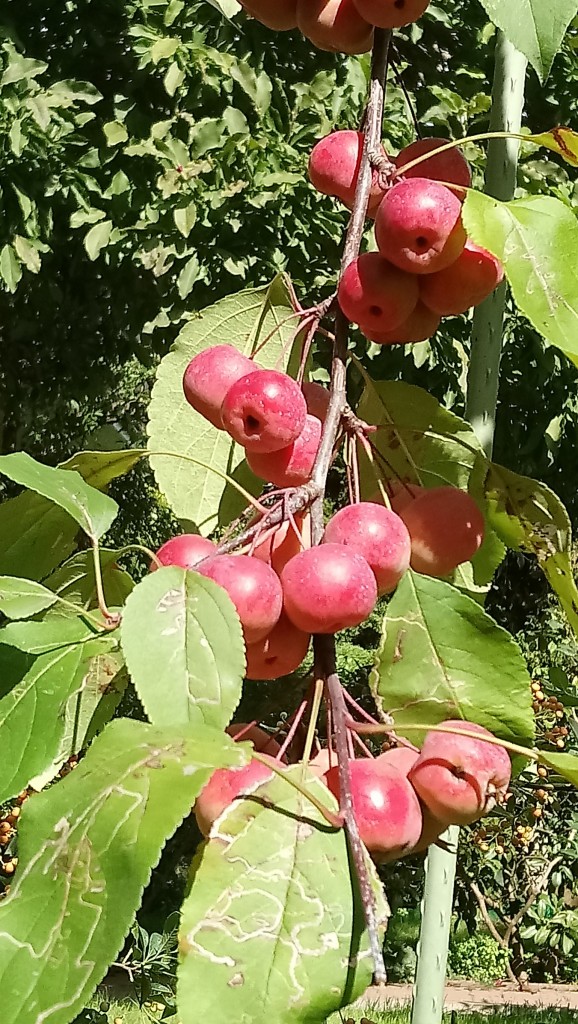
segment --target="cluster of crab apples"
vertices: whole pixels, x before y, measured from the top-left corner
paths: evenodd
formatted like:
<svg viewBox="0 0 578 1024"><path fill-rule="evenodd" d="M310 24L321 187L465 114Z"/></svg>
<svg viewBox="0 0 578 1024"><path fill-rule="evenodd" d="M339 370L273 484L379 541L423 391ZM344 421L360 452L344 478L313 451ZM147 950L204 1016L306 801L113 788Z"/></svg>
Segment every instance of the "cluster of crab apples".
<svg viewBox="0 0 578 1024"><path fill-rule="evenodd" d="M456 147L437 153L449 140L431 138L417 140L391 159L383 148L376 161L381 167L374 168L367 214L374 219L377 250L361 254L349 264L339 283L338 300L342 311L351 322L357 324L368 339L378 344L415 343L427 340L437 331L442 317L459 315L478 305L491 294L504 278L503 266L492 254L469 240L462 222L462 199L471 183L470 166ZM364 147L363 133L343 130L334 132L318 142L311 153L309 164L309 178L319 192L338 198L352 209Z"/></svg>
<svg viewBox="0 0 578 1024"><path fill-rule="evenodd" d="M430 0L240 0L245 11L271 29L282 31L298 28L317 48L330 51L357 54L369 51L373 44L374 27L389 29L399 28L416 21L429 6Z"/></svg>
<svg viewBox="0 0 578 1024"><path fill-rule="evenodd" d="M505 799L511 775L510 757L488 730L476 724L460 720L441 723L448 732L431 731L426 734L421 751L409 746L398 746L377 756L351 759L348 765L354 812L361 840L377 863L385 863L425 849L439 837L450 824L463 825L476 821ZM217 769L197 800L194 809L199 829L205 836L218 829L220 816L237 799L249 796L259 799L259 788L273 777L272 768L261 760L253 759L242 769ZM226 730L237 739L247 740L270 761L277 760L277 770L285 767L282 751L274 738L258 727L238 725ZM339 770L334 754L322 748L309 764L310 772L321 778L339 802Z"/></svg>
<svg viewBox="0 0 578 1024"><path fill-rule="evenodd" d="M470 494L453 487L426 488L396 480L388 485L390 507L386 507L379 491L375 500L355 502L337 511L326 524L322 544L311 546L310 516L307 509L256 535L250 545L236 553L224 553L210 540L191 533L171 538L156 554L161 565L180 565L213 580L227 592L237 610L245 638L248 679L274 679L294 672L305 658L312 634L332 634L360 624L372 613L379 596L392 593L410 566L418 572L438 577L448 576L458 565L473 558L484 538L484 518ZM281 489L307 484L313 471L329 397L327 390L315 383L299 384L285 373L259 368L255 362L227 344L200 351L186 367L182 386L188 403L217 429L226 430L245 450L248 463L259 477Z"/></svg>

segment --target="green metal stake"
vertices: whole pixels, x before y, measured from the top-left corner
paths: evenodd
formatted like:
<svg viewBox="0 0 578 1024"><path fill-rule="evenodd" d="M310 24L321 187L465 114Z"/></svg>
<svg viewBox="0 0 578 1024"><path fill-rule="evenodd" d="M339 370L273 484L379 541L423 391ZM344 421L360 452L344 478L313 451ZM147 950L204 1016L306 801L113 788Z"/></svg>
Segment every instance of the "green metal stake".
<svg viewBox="0 0 578 1024"><path fill-rule="evenodd" d="M432 846L427 857L425 886L412 1011L412 1024L442 1024L446 969L451 925L459 828L453 826L443 836L448 849ZM466 414L487 454L491 456L493 445L506 296L505 282L492 296L475 310L467 388ZM527 61L509 42L502 33L498 32L496 51L490 130L520 132ZM489 141L485 192L505 202L513 197L516 188L519 140L497 139Z"/></svg>

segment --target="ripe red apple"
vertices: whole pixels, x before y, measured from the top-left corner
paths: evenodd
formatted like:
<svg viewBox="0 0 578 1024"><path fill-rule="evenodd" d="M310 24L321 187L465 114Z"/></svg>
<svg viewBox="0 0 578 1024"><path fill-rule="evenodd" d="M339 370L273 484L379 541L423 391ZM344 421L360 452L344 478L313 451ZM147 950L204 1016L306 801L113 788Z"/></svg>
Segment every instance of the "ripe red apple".
<svg viewBox="0 0 578 1024"><path fill-rule="evenodd" d="M380 504L368 502L359 502L340 509L327 523L324 536L324 543L339 544L346 545L363 556L369 565L375 576L379 594L392 593L409 567L411 551L411 541L407 528L400 517Z"/></svg>
<svg viewBox="0 0 578 1024"><path fill-rule="evenodd" d="M200 574L214 581L226 591L236 608L242 625L246 643L255 643L264 637L273 629L280 617L283 601L283 597L278 577L272 569L263 561L244 555L216 555L207 559L198 565L197 570Z"/></svg>
<svg viewBox="0 0 578 1024"><path fill-rule="evenodd" d="M277 575L281 575L286 564L304 549L311 547L311 525L309 513L296 513L294 518L297 534L289 521L284 522L278 526L267 531L256 544L252 553L254 557L269 563Z"/></svg>
<svg viewBox="0 0 578 1024"><path fill-rule="evenodd" d="M335 751L331 752L326 748L322 748L309 762L309 768L310 772L325 782L325 777L330 768L337 764L337 759Z"/></svg>
<svg viewBox="0 0 578 1024"><path fill-rule="evenodd" d="M460 564L470 560L483 543L485 528L483 515L469 494L454 487L439 487L425 491L399 512L408 529L411 539L411 567L419 573L437 577L447 576Z"/></svg>
<svg viewBox="0 0 578 1024"><path fill-rule="evenodd" d="M309 176L313 185L320 193L338 198L350 209L353 205L358 176L363 156L364 138L363 133L351 130L340 130L332 133L320 140L312 150L309 161ZM379 171L375 168L372 173L372 183L367 213L371 217L375 216L376 210L384 195L384 188L381 183ZM387 157L386 150L382 147L383 156Z"/></svg>
<svg viewBox="0 0 578 1024"><path fill-rule="evenodd" d="M400 516L403 509L407 507L416 497L424 492L425 488L419 485L397 480L395 481L390 481L390 501L392 510Z"/></svg>
<svg viewBox="0 0 578 1024"><path fill-rule="evenodd" d="M340 544L323 544L300 553L286 565L281 575L285 612L296 626L305 632L331 634L346 628L358 625L367 618L374 608L377 598L377 590L375 578L366 560L359 554Z"/></svg>
<svg viewBox="0 0 578 1024"><path fill-rule="evenodd" d="M297 0L240 0L241 4L250 15L272 30L283 31L294 29L297 24L297 16L296 12Z"/></svg>
<svg viewBox="0 0 578 1024"><path fill-rule="evenodd" d="M463 735L454 735L432 731L427 733L418 759L410 771L409 780L423 802L441 823L461 825L471 823L490 811L497 801L507 792L511 774L510 758L504 748L484 741L483 736L493 736L489 731L475 723L449 720L440 724L458 729Z"/></svg>
<svg viewBox="0 0 578 1024"><path fill-rule="evenodd" d="M278 451L265 453L247 451L247 461L250 467L258 477L275 485L280 488L295 487L307 482L310 478L320 441L322 425L320 420L308 414L303 429L298 437L292 444Z"/></svg>
<svg viewBox="0 0 578 1024"><path fill-rule="evenodd" d="M302 33L320 49L351 54L367 53L371 48L373 40L373 27L362 18L355 6L354 0L297 0L297 24Z"/></svg>
<svg viewBox="0 0 578 1024"><path fill-rule="evenodd" d="M193 408L219 429L224 429L221 417L221 407L224 399L231 386L244 376L258 369L254 362L231 345L217 345L202 351L189 362L183 377L183 388L186 400Z"/></svg>
<svg viewBox="0 0 578 1024"><path fill-rule="evenodd" d="M426 849L439 838L446 829L448 825L439 821L435 818L426 805L420 801L422 816L422 826L420 836L416 845L407 851L407 855L418 853ZM397 747L385 752L381 756L384 761L395 767L407 777L420 755L420 751L415 751L407 747Z"/></svg>
<svg viewBox="0 0 578 1024"><path fill-rule="evenodd" d="M427 139L419 139L403 149L394 160L397 169L406 178L414 177L425 178L467 187L471 186L472 179L469 165L460 150L456 147L431 157L407 171L403 170L404 166L416 159L439 148L451 140L436 138Z"/></svg>
<svg viewBox="0 0 578 1024"><path fill-rule="evenodd" d="M367 338L375 343L384 345L417 343L428 340L434 335L440 324L440 317L419 300L416 307L405 321L393 330L380 332L368 330L365 325L361 325L361 329Z"/></svg>
<svg viewBox="0 0 578 1024"><path fill-rule="evenodd" d="M261 785L272 778L274 774L271 769L259 761L252 760L248 765L235 769L217 769L213 774L195 802L194 811L199 829L203 835L208 836L213 824L233 801L243 795L251 794Z"/></svg>
<svg viewBox="0 0 578 1024"><path fill-rule="evenodd" d="M408 747L400 746L383 752L380 756L383 762L395 767L400 772L407 777L411 769L419 757L419 751L415 751Z"/></svg>
<svg viewBox="0 0 578 1024"><path fill-rule="evenodd" d="M420 281L420 299L427 307L441 316L458 315L479 304L490 295L504 278L504 268L500 261L485 249L476 245L468 239L462 252L454 263L439 272L425 276Z"/></svg>
<svg viewBox="0 0 578 1024"><path fill-rule="evenodd" d="M443 269L455 261L463 249L467 237L461 219L461 202L453 192L437 182L421 177L404 179L387 192L378 209L375 222L376 241L382 255L401 269L417 274L429 274Z"/></svg>
<svg viewBox="0 0 578 1024"><path fill-rule="evenodd" d="M364 330L379 332L389 332L398 327L411 315L415 308L419 297L419 285L415 275L407 273L392 265L377 252L361 254L348 265L340 280L338 288L338 302L345 316L352 322L363 325Z"/></svg>
<svg viewBox="0 0 578 1024"><path fill-rule="evenodd" d="M250 742L257 752L265 753L275 758L281 748L279 743L264 730L258 726L245 723L237 723L230 726L225 730L227 734L236 740L239 736L239 742Z"/></svg>
<svg viewBox="0 0 578 1024"><path fill-rule="evenodd" d="M281 450L295 441L303 429L307 414L306 403L299 385L286 374L271 370L258 370L238 379L228 391L224 399L221 411L223 425L230 435L248 451L266 453Z"/></svg>
<svg viewBox="0 0 578 1024"><path fill-rule="evenodd" d="M186 569L190 569L196 566L199 562L215 553L217 548L211 541L196 534L184 534L168 540L155 554L163 566L176 565ZM150 568L153 572L158 568L155 562L151 562Z"/></svg>
<svg viewBox="0 0 578 1024"><path fill-rule="evenodd" d="M298 629L283 613L273 630L263 639L253 644L248 644L246 650L247 665L246 678L252 680L270 680L277 679L295 672L302 663L307 653L310 641L310 635Z"/></svg>
<svg viewBox="0 0 578 1024"><path fill-rule="evenodd" d="M354 812L362 841L379 864L405 855L418 843L422 828L422 815L419 801L412 787L402 772L387 761L383 755L374 759L368 758L349 761ZM340 792L338 767L334 766L326 774L327 785L339 801Z"/></svg>
<svg viewBox="0 0 578 1024"><path fill-rule="evenodd" d="M382 28L391 29L401 27L417 21L429 6L430 0L355 0L356 7L363 18L373 25Z"/></svg>
<svg viewBox="0 0 578 1024"><path fill-rule="evenodd" d="M314 416L323 423L325 420L329 404L329 390L316 382L304 382L302 386L302 391L306 401L307 409L308 414Z"/></svg>

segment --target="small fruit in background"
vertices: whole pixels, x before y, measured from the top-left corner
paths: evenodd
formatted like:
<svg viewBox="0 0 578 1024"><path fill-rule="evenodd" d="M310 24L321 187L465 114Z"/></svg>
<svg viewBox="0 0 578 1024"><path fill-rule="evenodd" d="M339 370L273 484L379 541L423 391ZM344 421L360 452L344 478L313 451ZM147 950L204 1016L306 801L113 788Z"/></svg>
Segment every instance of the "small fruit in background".
<svg viewBox="0 0 578 1024"><path fill-rule="evenodd" d="M303 429L295 441L287 447L275 452L255 452L247 451L247 462L254 473L261 479L269 482L280 488L296 487L307 482L311 476L320 442L322 427L321 421L317 417L307 414Z"/></svg>
<svg viewBox="0 0 578 1024"><path fill-rule="evenodd" d="M374 574L367 562L361 555L342 545L328 543L304 551L291 560L285 567L281 576L285 612L298 628L309 633L334 633L346 628L358 625L370 615L377 601L377 588Z"/></svg>
<svg viewBox="0 0 578 1024"><path fill-rule="evenodd" d="M390 331L374 332L367 329L365 325L361 325L361 329L366 337L375 343L384 345L418 343L428 340L434 335L440 324L440 316L429 309L419 300L409 317L396 328Z"/></svg>
<svg viewBox="0 0 578 1024"><path fill-rule="evenodd" d="M274 571L263 561L243 555L215 555L199 564L198 569L200 574L220 585L228 594L237 610L247 644L255 643L270 633L280 617L283 601L280 582Z"/></svg>
<svg viewBox="0 0 578 1024"><path fill-rule="evenodd" d="M373 27L364 20L359 13L353 0L297 0L297 21L300 31L319 49L350 54L361 54L370 51L373 41Z"/></svg>
<svg viewBox="0 0 578 1024"><path fill-rule="evenodd" d="M204 836L208 836L213 824L233 801L243 795L252 793L261 785L272 778L274 773L271 768L259 761L253 760L247 765L237 769L217 769L213 774L195 802L194 811L199 829Z"/></svg>
<svg viewBox="0 0 578 1024"><path fill-rule="evenodd" d="M428 138L417 140L400 151L394 161L397 170L406 178L420 177L447 183L451 183L465 187L470 187L472 182L470 167L460 150L456 147L434 155L406 171L403 166L441 147L451 140L440 138ZM465 194L461 193L460 198Z"/></svg>
<svg viewBox="0 0 578 1024"><path fill-rule="evenodd" d="M156 552L156 556L163 566L175 565L187 569L192 569L202 560L216 553L216 547L213 542L197 534L183 534L169 540ZM159 567L153 561L150 567L151 571L155 571Z"/></svg>
<svg viewBox="0 0 578 1024"><path fill-rule="evenodd" d="M227 344L210 347L201 352L190 361L185 371L183 379L183 389L187 402L217 428L222 430L221 407L224 399L231 386L242 377L256 370L256 363L232 346Z"/></svg>
<svg viewBox="0 0 578 1024"><path fill-rule="evenodd" d="M437 577L448 576L458 565L470 560L480 548L484 538L485 527L483 516L473 499L465 492L453 487L441 487L427 490L401 510L400 515L407 527L411 538L411 566L416 572Z"/></svg>
<svg viewBox="0 0 578 1024"><path fill-rule="evenodd" d="M223 425L230 435L241 445L251 452L266 453L278 451L293 443L303 430L307 414L306 401L299 386L289 375L273 370L257 370L237 380L226 394L221 411Z"/></svg>
<svg viewBox="0 0 578 1024"><path fill-rule="evenodd" d="M442 316L459 315L478 305L488 297L502 281L504 276L504 268L500 261L485 249L476 245L468 239L462 251L455 262L445 269L433 274L425 276L420 280L420 299L430 309Z"/></svg>
<svg viewBox="0 0 578 1024"><path fill-rule="evenodd" d="M330 400L329 390L316 382L304 382L302 385L302 390L306 403L308 414L316 417L323 423L325 420Z"/></svg>
<svg viewBox="0 0 578 1024"><path fill-rule="evenodd" d="M378 209L375 221L375 232L377 244L382 256L403 270L416 274L429 274L443 269L455 261L464 247L467 236L461 220L462 205L456 195L440 183L416 176L400 182L388 191Z"/></svg>
<svg viewBox="0 0 578 1024"><path fill-rule="evenodd" d="M338 290L338 302L344 314L351 322L363 325L363 329L374 332L391 331L405 322L415 309L419 296L419 285L416 277L401 270L390 263L376 252L363 254L352 261L347 267L340 280Z"/></svg>
<svg viewBox="0 0 578 1024"><path fill-rule="evenodd" d="M311 528L310 513L306 513L296 513L293 518L294 526L288 521L282 523L277 527L268 530L259 538L252 552L252 556L268 563L279 576L287 563L304 549L311 547Z"/></svg>
<svg viewBox="0 0 578 1024"><path fill-rule="evenodd" d="M277 679L295 672L305 659L311 639L310 635L297 628L283 613L272 631L263 639L253 644L248 644L246 650L246 678L252 680L270 680Z"/></svg>

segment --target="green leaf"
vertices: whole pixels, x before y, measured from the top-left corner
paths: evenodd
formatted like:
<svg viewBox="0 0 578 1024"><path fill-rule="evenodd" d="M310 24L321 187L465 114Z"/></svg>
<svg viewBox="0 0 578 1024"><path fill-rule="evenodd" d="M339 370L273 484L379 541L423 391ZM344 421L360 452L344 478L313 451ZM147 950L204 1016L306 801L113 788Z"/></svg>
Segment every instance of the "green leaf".
<svg viewBox="0 0 578 1024"><path fill-rule="evenodd" d="M240 698L245 669L244 646L241 628L235 608L225 591L219 586L196 573L173 566L160 569L146 576L128 598L122 619L121 642L129 672L149 719L156 725L194 724L201 723L223 728L228 724Z"/></svg>
<svg viewBox="0 0 578 1024"><path fill-rule="evenodd" d="M60 468L77 471L87 483L98 490L106 490L109 483L131 471L137 463L147 454L146 450L136 449L120 450L111 451L85 451L77 453L65 462L60 464Z"/></svg>
<svg viewBox="0 0 578 1024"><path fill-rule="evenodd" d="M171 37L165 37L157 40L151 48L151 58L155 64L164 59L168 59L175 54L179 47L179 40Z"/></svg>
<svg viewBox="0 0 578 1024"><path fill-rule="evenodd" d="M55 619L48 618L41 621L27 622L13 622L0 629L0 643L15 647L24 652L36 655L58 650L68 646L74 646L85 643L99 635L95 628L82 619L78 618Z"/></svg>
<svg viewBox="0 0 578 1024"><path fill-rule="evenodd" d="M66 512L38 494L28 491L0 505L0 572L6 575L16 575L38 580L44 577L74 550L79 527Z"/></svg>
<svg viewBox="0 0 578 1024"><path fill-rule="evenodd" d="M371 979L371 964L359 895L352 877L345 831L330 829L310 803L278 777L258 789L255 799L236 802L222 815L193 865L192 887L182 909L180 941L181 962L178 974L178 1017L185 1024L197 1024L202 1018L217 1024L245 1021L258 1024L320 1024L335 1010L361 996ZM384 899L373 868L368 864L377 898L379 919L385 923ZM318 779L307 781L310 788L322 801L336 805Z"/></svg>
<svg viewBox="0 0 578 1024"><path fill-rule="evenodd" d="M537 196L504 203L478 192L470 191L464 204L463 217L466 230L476 243L487 248L503 262L516 304L545 339L565 352L574 362L578 361L578 222L573 211L561 201L549 196Z"/></svg>
<svg viewBox="0 0 578 1024"><path fill-rule="evenodd" d="M578 789L578 754L562 753L558 754L540 751L540 760L541 762L572 783Z"/></svg>
<svg viewBox="0 0 578 1024"><path fill-rule="evenodd" d="M3 1024L38 1024L39 1020L50 1020L50 1024L68 1024L86 1003L120 949L165 842L189 812L193 802L216 766L243 765L246 752L215 731L201 728L187 734L180 730L162 730L142 723L121 720L112 723L94 743L77 769L48 791L33 797L25 806L19 831L19 868L8 897L0 904L0 978L4 986Z"/></svg>
<svg viewBox="0 0 578 1024"><path fill-rule="evenodd" d="M41 268L41 262L40 249L38 244L34 245L27 239L19 235L15 235L13 241L14 248L18 257L30 272L37 274Z"/></svg>
<svg viewBox="0 0 578 1024"><path fill-rule="evenodd" d="M166 91L169 96L174 96L177 90L182 84L185 79L185 73L176 62L172 62L167 71L164 78L164 86Z"/></svg>
<svg viewBox="0 0 578 1024"><path fill-rule="evenodd" d="M243 452L224 431L218 431L186 403L182 388L182 377L188 362L205 348L220 344L232 344L248 355L278 326L277 331L257 357L259 365L266 367L286 367L285 350L295 328L295 318L281 325L293 312L285 280L279 276L267 287L241 291L207 308L181 332L172 351L160 363L149 409L149 449L153 452L166 451L195 458L233 477L243 462ZM231 520L244 505L216 473L179 459L152 455L151 461L157 481L177 517L195 523L204 535L208 535L218 523ZM255 494L262 485L250 475L251 489Z"/></svg>
<svg viewBox="0 0 578 1024"><path fill-rule="evenodd" d="M98 604L93 555L91 551L82 551L77 553L44 580L44 584L59 596L77 607L86 609L95 608ZM109 607L122 607L135 585L129 574L117 565L119 551L100 548L99 552L103 586L106 602ZM68 617L75 613L72 609L59 602L49 613L49 617Z"/></svg>
<svg viewBox="0 0 578 1024"><path fill-rule="evenodd" d="M534 717L532 712L530 678L519 647L508 633L494 622L475 602L445 582L410 572L402 580L388 606L384 618L382 639L371 678L371 687L383 711L393 716L397 730L403 734L405 723L433 725L448 719L472 720L486 727L503 739L516 742L534 742Z"/></svg>
<svg viewBox="0 0 578 1024"><path fill-rule="evenodd" d="M207 0L210 4L227 18L231 18L241 10L241 5L235 0Z"/></svg>
<svg viewBox="0 0 578 1024"><path fill-rule="evenodd" d="M110 147L126 142L128 139L128 132L124 124L118 121L114 121L103 124L103 132L104 132L107 144Z"/></svg>
<svg viewBox="0 0 578 1024"><path fill-rule="evenodd" d="M0 88L26 79L32 79L41 75L47 70L48 65L44 62L25 57L15 54L10 59L7 67L0 80Z"/></svg>
<svg viewBox="0 0 578 1024"><path fill-rule="evenodd" d="M535 555L541 568L557 596L577 637L578 635L578 589L574 580L571 561L572 544L571 525L567 512L557 496L543 484L515 473L497 464L491 464L485 484L488 513L493 528L510 548L527 552Z"/></svg>
<svg viewBox="0 0 578 1024"><path fill-rule="evenodd" d="M14 293L22 277L22 268L14 250L11 245L5 244L0 252L0 275L3 279L9 292Z"/></svg>
<svg viewBox="0 0 578 1024"><path fill-rule="evenodd" d="M187 239L197 219L197 211L195 203L191 203L185 207L175 209L173 215L176 227L185 238Z"/></svg>
<svg viewBox="0 0 578 1024"><path fill-rule="evenodd" d="M89 257L93 261L97 259L102 249L107 246L112 232L113 224L111 220L105 220L97 223L88 231L84 239L84 246Z"/></svg>
<svg viewBox="0 0 578 1024"><path fill-rule="evenodd" d="M34 491L53 502L63 509L79 524L92 540L96 540L108 530L116 515L118 508L116 502L86 484L80 475L73 471L42 465L25 453L19 452L0 457L0 472L15 482Z"/></svg>
<svg viewBox="0 0 578 1024"><path fill-rule="evenodd" d="M50 607L56 600L56 596L42 585L36 582L16 577L2 576L0 580L0 612L10 619L26 619Z"/></svg>
<svg viewBox="0 0 578 1024"><path fill-rule="evenodd" d="M179 275L177 283L179 295L181 299L185 299L190 293L201 272L201 267L198 258L195 254L188 259Z"/></svg>
<svg viewBox="0 0 578 1024"><path fill-rule="evenodd" d="M64 728L64 714L67 702L80 684L79 673L82 660L82 645L73 645L38 657L21 680L0 701L0 731L2 738L2 771L0 775L0 803L25 788L30 780L51 764L59 748Z"/></svg>
<svg viewBox="0 0 578 1024"><path fill-rule="evenodd" d="M480 0L488 15L497 27L501 29L513 45L526 56L542 81L548 76L553 60L561 45L562 41L570 23L578 11L578 0L555 0L555 4L548 0Z"/></svg>

